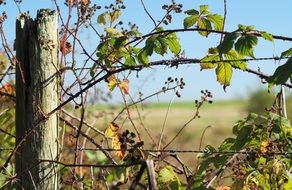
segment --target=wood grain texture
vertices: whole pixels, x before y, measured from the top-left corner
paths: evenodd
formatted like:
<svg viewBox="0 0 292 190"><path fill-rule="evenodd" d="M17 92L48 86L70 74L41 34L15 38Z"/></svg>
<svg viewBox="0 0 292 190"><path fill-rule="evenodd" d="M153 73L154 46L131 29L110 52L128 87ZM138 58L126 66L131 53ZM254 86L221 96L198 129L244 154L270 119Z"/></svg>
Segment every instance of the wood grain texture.
<svg viewBox="0 0 292 190"><path fill-rule="evenodd" d="M56 12L47 9L43 9L38 11L36 20L31 19L29 15L25 13L18 17L16 23L16 55L18 62L16 72L16 136L17 138L16 143L20 142L20 139L30 130L34 130L32 134L26 140L21 146L15 156L16 162L16 171L18 175L19 182L16 189L57 189L57 180L56 169L53 164L41 163L38 160L45 159L55 160L58 155L58 145L57 141L58 135L58 121L56 113L47 118L46 114L58 106L58 67L58 44L57 21L57 16ZM45 120L41 125L37 126L34 124L41 119Z"/></svg>

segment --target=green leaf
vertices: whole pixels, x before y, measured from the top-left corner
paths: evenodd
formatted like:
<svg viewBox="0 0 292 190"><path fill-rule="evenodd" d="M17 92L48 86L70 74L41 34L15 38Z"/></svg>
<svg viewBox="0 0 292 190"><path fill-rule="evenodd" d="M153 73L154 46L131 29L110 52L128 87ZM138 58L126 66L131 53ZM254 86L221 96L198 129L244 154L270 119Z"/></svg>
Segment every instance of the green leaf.
<svg viewBox="0 0 292 190"><path fill-rule="evenodd" d="M273 42L274 40L273 39L273 35L269 33L265 32L261 32L261 36L266 40Z"/></svg>
<svg viewBox="0 0 292 190"><path fill-rule="evenodd" d="M292 48L289 49L281 53L281 57L283 57L292 56Z"/></svg>
<svg viewBox="0 0 292 190"><path fill-rule="evenodd" d="M245 126L241 126L243 127L239 129L236 140L234 144L235 151L236 150L240 150L247 142L249 138L251 133L252 133L253 126L251 125L243 125Z"/></svg>
<svg viewBox="0 0 292 190"><path fill-rule="evenodd" d="M229 52L232 48L234 44L234 42L239 36L239 34L235 32L231 32L233 33L229 33L225 35L223 40L222 43L217 46L218 50L219 53L222 54Z"/></svg>
<svg viewBox="0 0 292 190"><path fill-rule="evenodd" d="M200 14L202 15L205 14L203 15L210 14L209 8L208 5L201 5L200 8Z"/></svg>
<svg viewBox="0 0 292 190"><path fill-rule="evenodd" d="M215 155L212 153L216 152L216 150L213 146L209 145L207 145L205 146L203 151L204 151L202 158L210 158L210 155Z"/></svg>
<svg viewBox="0 0 292 190"><path fill-rule="evenodd" d="M120 36L122 37L118 37L115 41L114 46L114 48L118 49L123 46L127 43L127 37L125 36Z"/></svg>
<svg viewBox="0 0 292 190"><path fill-rule="evenodd" d="M162 55L163 56L167 51L168 44L166 39L165 39L161 37L157 37L155 41L154 42L154 51L158 54Z"/></svg>
<svg viewBox="0 0 292 190"><path fill-rule="evenodd" d="M104 14L100 14L97 19L97 21L100 25L101 24L105 25L106 23L106 17L109 15L106 13L102 13Z"/></svg>
<svg viewBox="0 0 292 190"><path fill-rule="evenodd" d="M205 18L200 18L198 21L198 28L202 29L211 30L212 28L211 22ZM199 31L199 35L200 33L201 35L206 37L208 36L210 32L208 31Z"/></svg>
<svg viewBox="0 0 292 190"><path fill-rule="evenodd" d="M136 61L134 57L132 56L128 56L125 61L125 65L130 66L135 66L136 65Z"/></svg>
<svg viewBox="0 0 292 190"><path fill-rule="evenodd" d="M154 35L150 37L146 40L145 45L146 46L142 49L145 49L147 54L147 55L151 56L153 53L155 47L155 43L157 43L156 41L157 35Z"/></svg>
<svg viewBox="0 0 292 190"><path fill-rule="evenodd" d="M283 186L283 190L291 190L292 188L292 179L290 178L288 178L287 184L286 182Z"/></svg>
<svg viewBox="0 0 292 190"><path fill-rule="evenodd" d="M218 49L213 47L212 47L208 49L208 54L218 54Z"/></svg>
<svg viewBox="0 0 292 190"><path fill-rule="evenodd" d="M266 158L261 156L261 157L258 158L258 165L262 165L266 164L267 160Z"/></svg>
<svg viewBox="0 0 292 190"><path fill-rule="evenodd" d="M239 38L235 44L235 50L240 54L244 56L254 57L253 50L254 52L254 46L256 46L258 42L258 40L256 36L250 35L244 35Z"/></svg>
<svg viewBox="0 0 292 190"><path fill-rule="evenodd" d="M166 39L167 41L168 46L170 50L174 55L178 55L180 53L181 49L181 47L178 39L175 33L172 33L168 35Z"/></svg>
<svg viewBox="0 0 292 190"><path fill-rule="evenodd" d="M185 29L189 28L194 25L197 21L199 17L197 16L199 15L191 15L193 16L189 16L185 18L183 24Z"/></svg>
<svg viewBox="0 0 292 190"><path fill-rule="evenodd" d="M211 15L207 15L206 17L209 21L213 23L215 29L221 31L223 26L223 19L221 15L217 14L209 14Z"/></svg>
<svg viewBox="0 0 292 190"><path fill-rule="evenodd" d="M244 71L244 69L245 71L247 67L247 63L244 61L235 61L238 60L244 59L244 57L240 55L234 50L230 50L230 51L224 54L224 56L226 59L227 60L236 60L234 61L228 62L233 66L231 67L237 68Z"/></svg>
<svg viewBox="0 0 292 190"><path fill-rule="evenodd" d="M208 55L206 56L202 59L200 61L201 70L208 69L212 69L216 67L217 63L214 62L216 62L220 61L220 57L217 55ZM213 61L214 63L212 63Z"/></svg>
<svg viewBox="0 0 292 190"><path fill-rule="evenodd" d="M190 9L190 10L185 11L185 14L192 15L199 15L199 12L198 11L194 9Z"/></svg>
<svg viewBox="0 0 292 190"><path fill-rule="evenodd" d="M267 79L268 84L269 82L269 87L271 87L273 85L277 85L284 84L288 79L292 77L292 58L289 58L286 63L282 65L277 68L272 76Z"/></svg>
<svg viewBox="0 0 292 190"><path fill-rule="evenodd" d="M121 36L121 33L115 28L112 27L108 27L103 30L108 34L108 35L112 37L116 37Z"/></svg>
<svg viewBox="0 0 292 190"><path fill-rule="evenodd" d="M158 176L158 182L163 183L167 183L173 181L177 181L178 179L178 178L172 167L167 165L168 166L166 166L162 169L159 171Z"/></svg>
<svg viewBox="0 0 292 190"><path fill-rule="evenodd" d="M143 50L141 51L137 54L137 58L140 63L144 65L147 65L149 62L149 58L145 49L141 49Z"/></svg>
<svg viewBox="0 0 292 190"><path fill-rule="evenodd" d="M222 85L224 85L224 89L225 87L230 85L231 78L232 76L232 67L230 63L224 62L219 62L217 67L216 69L217 81Z"/></svg>
<svg viewBox="0 0 292 190"><path fill-rule="evenodd" d="M250 31L255 30L255 26L251 25L246 25L248 26L240 24L238 26L238 30L241 31Z"/></svg>
<svg viewBox="0 0 292 190"><path fill-rule="evenodd" d="M157 27L156 30L157 32L161 32L165 30L164 29L163 27Z"/></svg>
<svg viewBox="0 0 292 190"><path fill-rule="evenodd" d="M234 146L235 140L234 138L228 138L226 139L225 139L223 143L220 145L219 150L220 151L230 151L234 150Z"/></svg>

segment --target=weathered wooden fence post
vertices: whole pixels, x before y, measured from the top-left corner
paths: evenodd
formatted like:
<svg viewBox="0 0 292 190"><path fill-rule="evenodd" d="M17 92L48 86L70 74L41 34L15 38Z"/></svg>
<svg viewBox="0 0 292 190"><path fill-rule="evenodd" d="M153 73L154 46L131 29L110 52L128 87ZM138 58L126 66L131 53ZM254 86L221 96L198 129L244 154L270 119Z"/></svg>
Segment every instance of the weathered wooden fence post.
<svg viewBox="0 0 292 190"><path fill-rule="evenodd" d="M58 121L57 114L53 114L38 126L35 125L37 121L46 118L46 114L58 106L58 43L57 20L57 12L46 9L38 10L38 12L36 20L31 19L28 14L22 14L17 18L16 25L16 56L18 61L16 72L16 143L19 143L28 131L34 129L33 133L27 137L20 147L15 156L16 162L16 170L19 181L17 185L17 189L48 189L50 190L57 189L57 168L52 164L38 161L41 159L54 160L58 157L58 145L57 141L58 133Z"/></svg>

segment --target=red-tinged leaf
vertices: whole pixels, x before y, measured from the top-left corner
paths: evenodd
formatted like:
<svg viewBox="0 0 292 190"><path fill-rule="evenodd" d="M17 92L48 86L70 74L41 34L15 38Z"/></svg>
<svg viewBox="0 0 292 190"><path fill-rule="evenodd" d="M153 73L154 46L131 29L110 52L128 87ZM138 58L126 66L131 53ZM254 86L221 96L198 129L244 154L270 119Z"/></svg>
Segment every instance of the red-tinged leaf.
<svg viewBox="0 0 292 190"><path fill-rule="evenodd" d="M60 40L60 52L64 55L66 55L72 52L72 47L71 43L67 41L63 38L61 39Z"/></svg>
<svg viewBox="0 0 292 190"><path fill-rule="evenodd" d="M126 154L126 150L123 150L121 145L123 144L120 141L120 136L122 135L118 134L112 137L112 148L117 150L115 151L114 152L114 153L118 158L122 160L124 157L125 159Z"/></svg>
<svg viewBox="0 0 292 190"><path fill-rule="evenodd" d="M0 87L0 92L11 95L13 95L15 91L13 86L11 84L7 83L3 85L1 89Z"/></svg>
<svg viewBox="0 0 292 190"><path fill-rule="evenodd" d="M122 91L124 94L128 94L129 92L129 80L128 79L124 79L123 81L119 83L119 86Z"/></svg>

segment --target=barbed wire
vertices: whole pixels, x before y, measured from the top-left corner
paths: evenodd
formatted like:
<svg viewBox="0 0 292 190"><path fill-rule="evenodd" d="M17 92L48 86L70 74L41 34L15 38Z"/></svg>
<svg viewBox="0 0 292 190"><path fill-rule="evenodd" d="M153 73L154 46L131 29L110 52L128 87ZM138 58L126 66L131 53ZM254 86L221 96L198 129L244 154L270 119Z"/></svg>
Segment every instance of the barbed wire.
<svg viewBox="0 0 292 190"><path fill-rule="evenodd" d="M0 151L12 151L14 149L10 148L4 148L0 147Z"/></svg>
<svg viewBox="0 0 292 190"><path fill-rule="evenodd" d="M166 153L195 153L214 154L256 154L259 152L257 151L216 151L206 148L202 150L186 150L168 149L163 149L159 150L155 149L141 149L142 151L147 152ZM264 154L281 155L292 155L292 152L284 151L283 152L279 151L270 151ZM133 149L119 149L107 148L103 148L103 151L113 152L118 151L133 151ZM83 151L101 151L101 149L93 148L78 148L78 150ZM8 148L0 148L0 151L11 151L14 149Z"/></svg>
<svg viewBox="0 0 292 190"><path fill-rule="evenodd" d="M141 149L141 151L147 152L166 153L195 153L212 154L247 154L247 155L251 154L256 154L259 152L254 150L248 151L216 151L206 148L202 150L186 150L168 149L163 149L159 150L155 149ZM281 155L292 155L292 152L284 151L283 152L277 151L269 151L264 154ZM105 148L102 150L111 152L120 151L133 151L133 149L117 149L109 148ZM101 151L100 149L92 148L80 148L77 150L84 151Z"/></svg>

